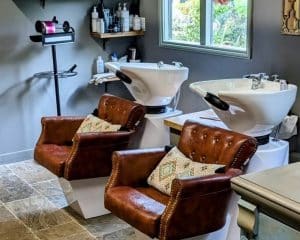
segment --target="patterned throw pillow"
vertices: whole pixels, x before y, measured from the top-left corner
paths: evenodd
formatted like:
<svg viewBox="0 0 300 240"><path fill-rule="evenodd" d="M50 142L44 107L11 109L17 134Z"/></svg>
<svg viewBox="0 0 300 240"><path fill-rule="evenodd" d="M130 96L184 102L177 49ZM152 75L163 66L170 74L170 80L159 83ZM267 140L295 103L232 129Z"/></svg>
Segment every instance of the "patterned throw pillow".
<svg viewBox="0 0 300 240"><path fill-rule="evenodd" d="M212 164L207 164L195 162L188 158L182 153L180 151L177 147L174 147L161 161L148 178L147 180L148 184L152 186L158 190L170 196L172 181L176 178L186 178L191 177L204 176L214 174L216 170L225 166L226 165Z"/></svg>
<svg viewBox="0 0 300 240"><path fill-rule="evenodd" d="M81 124L76 133L80 133L97 132L113 132L118 131L121 127L121 125L113 124L94 116L95 115L89 114Z"/></svg>

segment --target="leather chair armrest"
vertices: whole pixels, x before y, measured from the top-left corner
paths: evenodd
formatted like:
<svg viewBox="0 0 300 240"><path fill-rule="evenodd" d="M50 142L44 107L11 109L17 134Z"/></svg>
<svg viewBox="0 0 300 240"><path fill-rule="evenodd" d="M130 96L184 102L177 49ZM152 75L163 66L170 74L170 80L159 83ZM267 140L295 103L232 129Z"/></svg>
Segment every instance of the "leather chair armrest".
<svg viewBox="0 0 300 240"><path fill-rule="evenodd" d="M71 153L65 164L64 177L69 180L81 179L98 177L102 177L109 176L111 172L112 163L111 156L113 152L121 149L125 149L128 147L129 139L133 132L121 131L116 132L104 132L80 133L75 134L74 140L72 148Z"/></svg>
<svg viewBox="0 0 300 240"><path fill-rule="evenodd" d="M160 234L160 239L174 239L175 237L186 238L197 235L204 234L218 230L225 225L227 209L230 198L232 192L230 186L230 179L241 174L243 172L238 169L229 169L225 174L215 174L203 177L199 177L184 179L174 179L172 185L171 198L162 216ZM187 224L182 224L182 219L189 219Z"/></svg>
<svg viewBox="0 0 300 240"><path fill-rule="evenodd" d="M183 179L174 179L173 183L172 184L172 190L171 194L175 198L179 191L180 192L180 196L183 197L189 197L196 193L197 194L209 194L215 192L222 191L225 189L229 189L230 187L230 179L233 177L238 176L243 173L242 172L241 170L232 168L228 170L227 169L226 173L221 174L219 173L202 177L198 177Z"/></svg>
<svg viewBox="0 0 300 240"><path fill-rule="evenodd" d="M112 173L110 177L109 181L107 185L107 189L117 186L132 186L132 187L145 185L148 177L157 165L166 154L166 151L162 148L153 148L153 149L118 151L113 153L113 158L112 156L113 164Z"/></svg>
<svg viewBox="0 0 300 240"><path fill-rule="evenodd" d="M37 143L37 145L42 144L50 144L67 145L72 143L72 139L77 130L82 122L85 118L86 117L68 117L60 116L58 117L44 117L41 119L42 129L41 134Z"/></svg>
<svg viewBox="0 0 300 240"><path fill-rule="evenodd" d="M121 144L125 142L128 143L129 139L129 138L133 133L133 131L118 131L114 132L98 132L80 133L76 133L74 137L73 143L79 147L87 147L96 146L101 148L105 148L110 146L113 145Z"/></svg>

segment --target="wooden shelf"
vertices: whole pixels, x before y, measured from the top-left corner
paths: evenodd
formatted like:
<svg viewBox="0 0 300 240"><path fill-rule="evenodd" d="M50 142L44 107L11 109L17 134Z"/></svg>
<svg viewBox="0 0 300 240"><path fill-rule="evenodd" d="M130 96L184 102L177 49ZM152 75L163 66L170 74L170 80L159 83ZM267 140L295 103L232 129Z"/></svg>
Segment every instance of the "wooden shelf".
<svg viewBox="0 0 300 240"><path fill-rule="evenodd" d="M114 38L129 37L142 36L144 35L144 31L130 31L128 32L109 33L91 33L92 36L96 38L105 39Z"/></svg>

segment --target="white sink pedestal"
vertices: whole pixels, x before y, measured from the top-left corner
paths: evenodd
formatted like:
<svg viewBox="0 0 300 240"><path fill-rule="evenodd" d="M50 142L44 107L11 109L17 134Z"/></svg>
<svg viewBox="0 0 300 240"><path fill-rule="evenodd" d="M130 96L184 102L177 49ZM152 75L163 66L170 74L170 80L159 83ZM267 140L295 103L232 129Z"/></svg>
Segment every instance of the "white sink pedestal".
<svg viewBox="0 0 300 240"><path fill-rule="evenodd" d="M168 109L166 113L156 114L146 114L145 117L146 121L144 127L144 131L142 136L137 147L142 149L145 148L155 148L159 147L160 148L165 146L166 145L170 145L170 130L168 126L164 125L164 120L171 117L175 117L182 114L182 111L178 110L173 110L169 108Z"/></svg>

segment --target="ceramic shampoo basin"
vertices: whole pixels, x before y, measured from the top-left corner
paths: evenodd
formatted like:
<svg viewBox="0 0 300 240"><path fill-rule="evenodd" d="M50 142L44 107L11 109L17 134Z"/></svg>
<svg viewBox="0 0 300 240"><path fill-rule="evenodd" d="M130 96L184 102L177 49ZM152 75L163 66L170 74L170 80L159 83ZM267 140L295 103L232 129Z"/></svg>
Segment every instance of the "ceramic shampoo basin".
<svg viewBox="0 0 300 240"><path fill-rule="evenodd" d="M253 90L251 89L252 83L251 79L244 78L240 79L224 79L191 83L190 88L195 92L205 99L208 93L211 93L220 99L221 106L222 110L208 103L217 115L225 124L229 128L233 130L254 136L262 136L270 134L272 130L276 125L280 124L291 108L295 101L297 90L297 86L288 83L287 90L280 90L280 84L281 83L263 80L260 88ZM228 103L229 108L225 107Z"/></svg>
<svg viewBox="0 0 300 240"><path fill-rule="evenodd" d="M129 63L109 62L104 65L109 69L109 70L116 73L117 75L124 83L137 102L146 106L165 106L169 104L178 91L181 85L184 81L188 79L188 68L179 66L164 64L160 66L156 63Z"/></svg>

